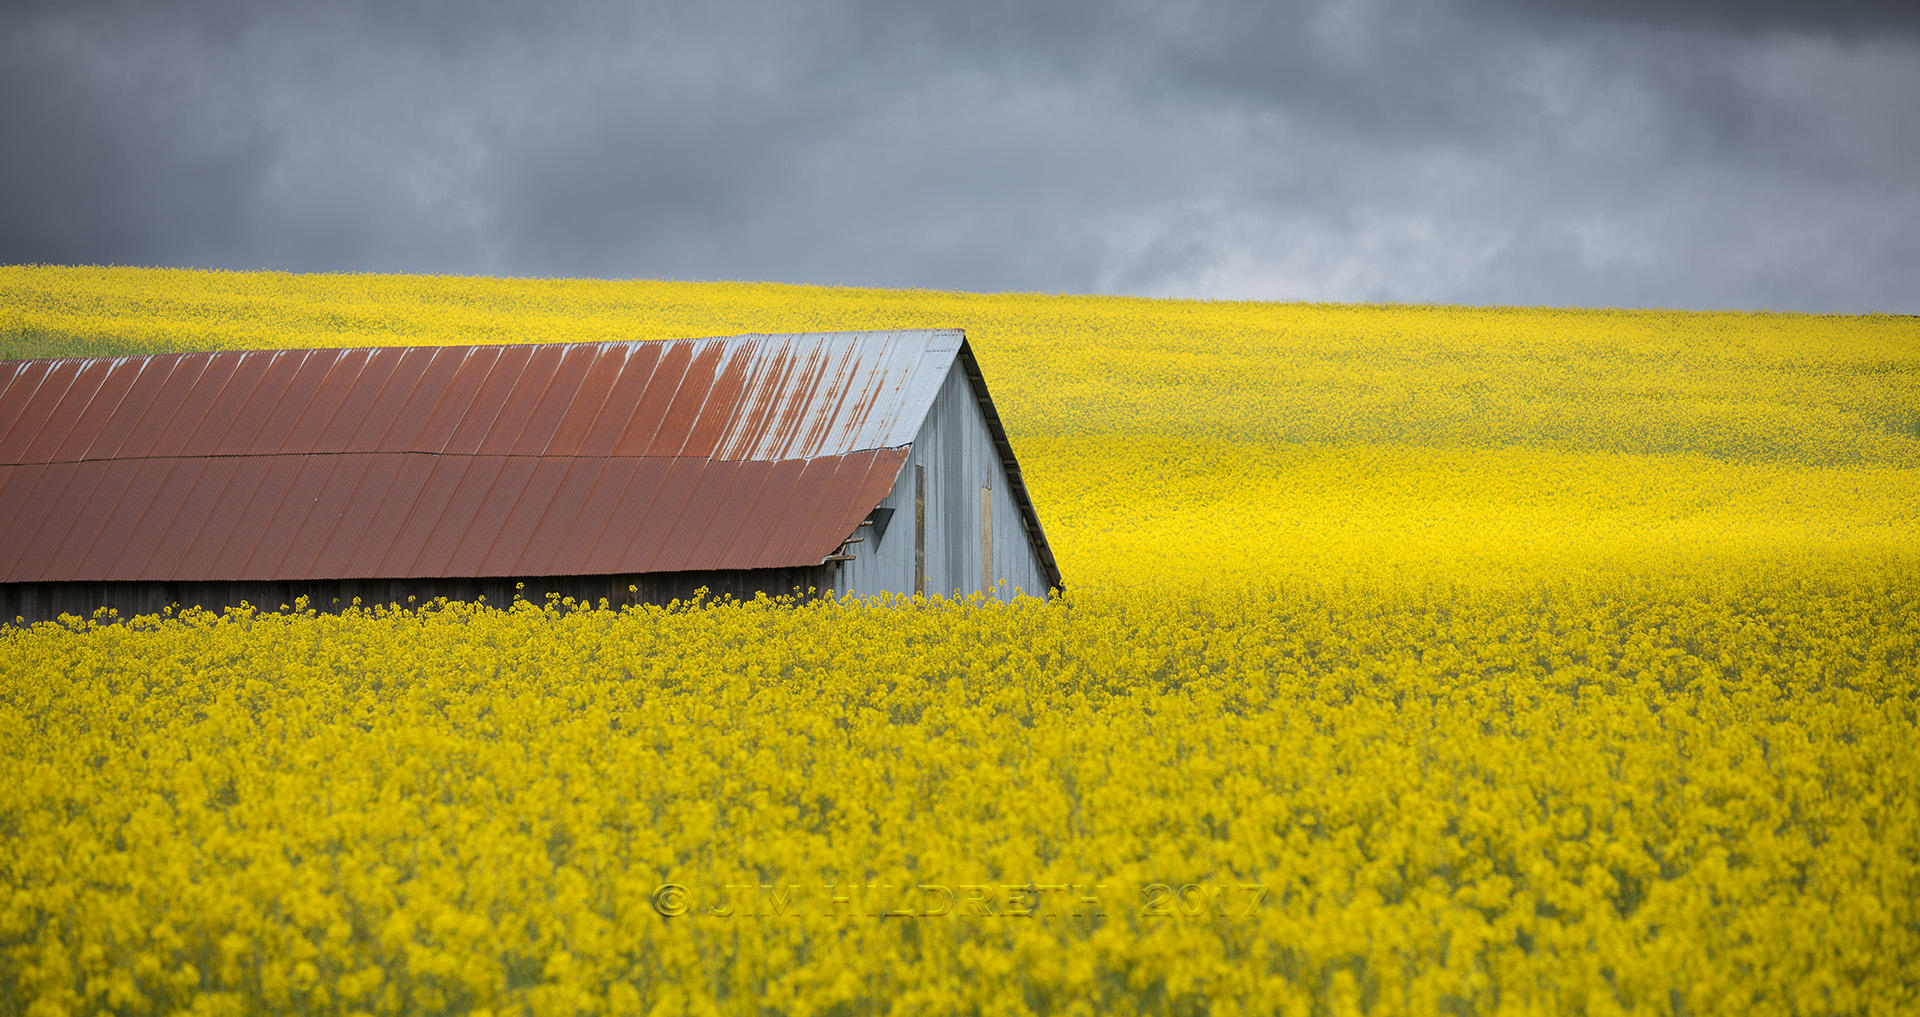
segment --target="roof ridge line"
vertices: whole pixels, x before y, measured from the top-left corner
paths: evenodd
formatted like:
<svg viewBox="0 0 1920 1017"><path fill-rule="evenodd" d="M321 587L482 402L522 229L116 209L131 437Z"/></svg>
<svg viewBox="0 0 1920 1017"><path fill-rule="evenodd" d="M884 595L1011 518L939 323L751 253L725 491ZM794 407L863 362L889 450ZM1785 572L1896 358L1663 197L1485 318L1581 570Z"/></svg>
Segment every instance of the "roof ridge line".
<svg viewBox="0 0 1920 1017"><path fill-rule="evenodd" d="M576 346L611 346L653 343L722 341L774 337L839 337L912 333L953 333L965 337L964 327L942 327L786 332L754 332L701 336L677 336L643 339L598 339L478 342L364 344L344 346L270 346L158 351L147 353L128 352L82 356L0 358L0 366L77 361L96 361L203 355L335 351L343 352L456 348Z"/></svg>
<svg viewBox="0 0 1920 1017"><path fill-rule="evenodd" d="M168 461L285 458L332 456L416 456L450 459L519 459L585 461L695 460L719 463L761 463L770 464L802 462L853 454L879 452L910 448L914 443L910 441L901 444L854 448L811 456L798 456L779 459L725 458L709 455L616 455L450 452L427 452L416 450L337 450L251 453L210 453L163 455L118 456L26 462L0 463L0 468L12 469L108 462L163 462Z"/></svg>

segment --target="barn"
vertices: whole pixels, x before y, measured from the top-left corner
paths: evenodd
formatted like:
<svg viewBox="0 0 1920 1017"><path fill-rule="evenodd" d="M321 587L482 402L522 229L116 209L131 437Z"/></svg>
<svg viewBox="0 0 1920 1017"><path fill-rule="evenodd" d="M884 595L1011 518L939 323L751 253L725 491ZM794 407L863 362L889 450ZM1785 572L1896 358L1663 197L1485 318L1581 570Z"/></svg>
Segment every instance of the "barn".
<svg viewBox="0 0 1920 1017"><path fill-rule="evenodd" d="M111 607L128 617L173 605L278 607L305 596L313 606L511 598L664 603L705 588L714 596L820 592L1039 595L1061 587L1061 577L974 355L960 330L898 330L623 342L267 350L0 362L0 617L28 622Z"/></svg>

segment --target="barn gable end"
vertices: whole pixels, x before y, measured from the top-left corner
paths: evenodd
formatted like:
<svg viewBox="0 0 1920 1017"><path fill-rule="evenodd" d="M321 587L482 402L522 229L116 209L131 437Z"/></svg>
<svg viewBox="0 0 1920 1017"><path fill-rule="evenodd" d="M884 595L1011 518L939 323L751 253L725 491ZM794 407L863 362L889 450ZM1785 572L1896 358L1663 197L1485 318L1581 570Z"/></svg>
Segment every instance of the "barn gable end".
<svg viewBox="0 0 1920 1017"><path fill-rule="evenodd" d="M894 485L846 549L852 558L843 563L838 586L860 593L889 592L952 596L984 591L1006 601L1021 593L1040 596L1062 583L1031 503L1024 481L970 350L963 348L946 374Z"/></svg>

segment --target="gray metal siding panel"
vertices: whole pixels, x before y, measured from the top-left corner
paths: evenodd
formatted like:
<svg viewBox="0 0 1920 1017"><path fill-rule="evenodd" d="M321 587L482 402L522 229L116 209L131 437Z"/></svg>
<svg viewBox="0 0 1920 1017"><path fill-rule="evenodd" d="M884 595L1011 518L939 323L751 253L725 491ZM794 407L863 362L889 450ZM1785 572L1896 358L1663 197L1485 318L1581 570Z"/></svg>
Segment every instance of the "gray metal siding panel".
<svg viewBox="0 0 1920 1017"><path fill-rule="evenodd" d="M875 540L874 527L862 525L856 534L866 539L850 548L855 557L841 571L842 590L860 595L913 592L913 537L914 467L927 466L927 560L929 591L937 595L965 595L979 590L983 558L979 490L984 480L991 485L995 575L1002 581L995 593L1000 600L1011 600L1016 592L1045 597L1048 585L986 423L964 372L950 369L891 491L879 504L895 511L885 537Z"/></svg>
<svg viewBox="0 0 1920 1017"><path fill-rule="evenodd" d="M935 406L943 427L941 491L942 525L939 532L944 554L944 567L941 584L932 589L965 593L978 588L977 499L973 490L974 476L972 446L961 401L972 402L964 378L957 372L949 372Z"/></svg>
<svg viewBox="0 0 1920 1017"><path fill-rule="evenodd" d="M357 596L367 608L383 604L425 604L439 597L470 602L483 596L488 604L504 607L517 598L543 605L549 592L592 606L604 598L613 607L689 600L703 587L710 601L728 597L749 601L758 593L807 599L829 585L830 568L777 568L551 577L458 577L442 579L340 579L245 581L0 583L0 626L53 620L63 613L87 617L98 607L112 607L124 618L160 612L170 605L199 606L214 610L246 603L269 612L305 596L316 611L334 611L349 607Z"/></svg>
<svg viewBox="0 0 1920 1017"><path fill-rule="evenodd" d="M876 507L894 510L884 537L877 535L875 527L862 524L855 532L864 539L850 548L856 559L847 563L842 573L843 590L858 595L870 595L884 592L911 594L913 585L913 511L915 466L925 465L925 450L916 444L898 474L893 487ZM935 480L930 474L929 485Z"/></svg>
<svg viewBox="0 0 1920 1017"><path fill-rule="evenodd" d="M1045 597L1050 585L1025 528L1023 517L1002 474L996 477L993 492L993 519L994 571L1005 584L999 592L1003 599L1011 599L1016 593Z"/></svg>

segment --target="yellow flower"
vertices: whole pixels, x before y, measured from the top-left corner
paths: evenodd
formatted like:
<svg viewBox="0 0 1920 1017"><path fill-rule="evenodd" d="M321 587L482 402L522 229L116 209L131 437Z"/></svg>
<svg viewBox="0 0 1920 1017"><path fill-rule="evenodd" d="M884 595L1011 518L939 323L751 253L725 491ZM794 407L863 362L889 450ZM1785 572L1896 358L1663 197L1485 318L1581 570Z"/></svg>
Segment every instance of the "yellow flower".
<svg viewBox="0 0 1920 1017"><path fill-rule="evenodd" d="M534 604L80 618L0 634L0 995L21 1012L608 1013L1673 1013L1897 1012L1911 1008L1920 948L1920 520L1920 332L1905 318L1202 303L690 284L287 275L0 266L0 342L15 353L287 344L623 338L962 323L977 347L1073 592L1055 601L757 600L629 609Z"/></svg>

